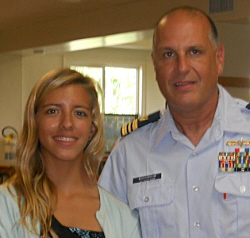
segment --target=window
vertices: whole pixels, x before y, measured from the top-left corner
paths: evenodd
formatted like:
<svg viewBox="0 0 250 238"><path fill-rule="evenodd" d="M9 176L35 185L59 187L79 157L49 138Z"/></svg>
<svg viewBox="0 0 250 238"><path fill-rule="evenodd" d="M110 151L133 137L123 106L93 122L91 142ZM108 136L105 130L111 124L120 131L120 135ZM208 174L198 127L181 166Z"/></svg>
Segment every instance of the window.
<svg viewBox="0 0 250 238"><path fill-rule="evenodd" d="M101 107L105 114L131 115L138 115L139 109L139 76L138 68L118 67L107 66L103 67L83 66L71 66L71 68L83 74L93 78L98 82L102 89L104 93L104 105Z"/></svg>

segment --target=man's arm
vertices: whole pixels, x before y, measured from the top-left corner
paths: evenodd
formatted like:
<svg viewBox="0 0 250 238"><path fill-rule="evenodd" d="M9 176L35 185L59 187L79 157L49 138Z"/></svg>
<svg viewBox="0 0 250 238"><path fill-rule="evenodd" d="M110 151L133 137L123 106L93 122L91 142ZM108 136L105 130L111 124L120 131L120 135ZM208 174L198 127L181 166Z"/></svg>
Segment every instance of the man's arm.
<svg viewBox="0 0 250 238"><path fill-rule="evenodd" d="M122 139L118 139L118 140L115 147L108 158L106 163L101 174L99 181L98 180L99 185L116 196L119 199L127 203L128 203L127 194L127 186L126 169L127 171L126 162L126 157L124 151L124 149L121 142Z"/></svg>

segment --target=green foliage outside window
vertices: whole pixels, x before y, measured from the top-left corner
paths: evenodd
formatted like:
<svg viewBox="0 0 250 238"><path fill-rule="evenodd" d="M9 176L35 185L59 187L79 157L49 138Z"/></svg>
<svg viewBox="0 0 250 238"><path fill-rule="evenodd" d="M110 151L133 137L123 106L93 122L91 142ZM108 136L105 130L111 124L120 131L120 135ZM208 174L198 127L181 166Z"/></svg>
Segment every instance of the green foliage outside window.
<svg viewBox="0 0 250 238"><path fill-rule="evenodd" d="M74 69L83 74L93 78L97 81L102 88L104 92L104 106L100 107L105 110L104 111L105 114L133 115L138 114L138 68L113 67L100 67L78 66L71 66L72 69ZM101 102L101 100L98 101Z"/></svg>

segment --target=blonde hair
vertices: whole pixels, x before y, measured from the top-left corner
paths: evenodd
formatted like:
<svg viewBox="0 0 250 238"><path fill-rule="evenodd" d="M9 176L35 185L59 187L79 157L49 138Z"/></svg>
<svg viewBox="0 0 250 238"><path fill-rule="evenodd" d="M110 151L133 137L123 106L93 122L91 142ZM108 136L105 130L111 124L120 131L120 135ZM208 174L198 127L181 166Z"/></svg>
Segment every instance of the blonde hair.
<svg viewBox="0 0 250 238"><path fill-rule="evenodd" d="M35 119L38 106L46 95L55 89L65 85L76 84L83 85L90 95L92 99L92 111L93 123L96 128L96 133L88 145L83 151L85 158L83 164L89 176L94 182L97 175L99 165L103 156L104 148L104 137L103 120L100 111L98 100L98 84L90 78L84 76L76 71L65 68L51 71L44 75L36 84L31 92L26 105L24 116L24 121L22 131L20 135L16 153L16 162L15 175L8 181L14 185L18 195L18 202L21 218L19 222L23 224L28 230L38 235L37 225L40 224L43 235L42 237L47 237L50 231L54 238L58 236L52 231L51 226L54 205L51 198L57 196L55 187L45 173L45 167L39 149L39 144L37 128ZM30 226L28 221L30 219Z"/></svg>

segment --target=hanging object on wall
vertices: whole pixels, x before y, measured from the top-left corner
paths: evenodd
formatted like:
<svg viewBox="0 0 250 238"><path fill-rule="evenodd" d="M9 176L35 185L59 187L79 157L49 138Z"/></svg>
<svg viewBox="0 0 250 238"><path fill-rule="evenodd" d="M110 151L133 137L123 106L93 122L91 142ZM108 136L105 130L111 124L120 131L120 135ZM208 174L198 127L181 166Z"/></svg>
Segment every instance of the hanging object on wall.
<svg viewBox="0 0 250 238"><path fill-rule="evenodd" d="M234 9L234 0L209 0L209 12L210 14L217 13L232 12Z"/></svg>
<svg viewBox="0 0 250 238"><path fill-rule="evenodd" d="M13 160L15 156L15 150L18 134L15 128L11 126L7 126L2 129L2 133L4 140L4 160Z"/></svg>

